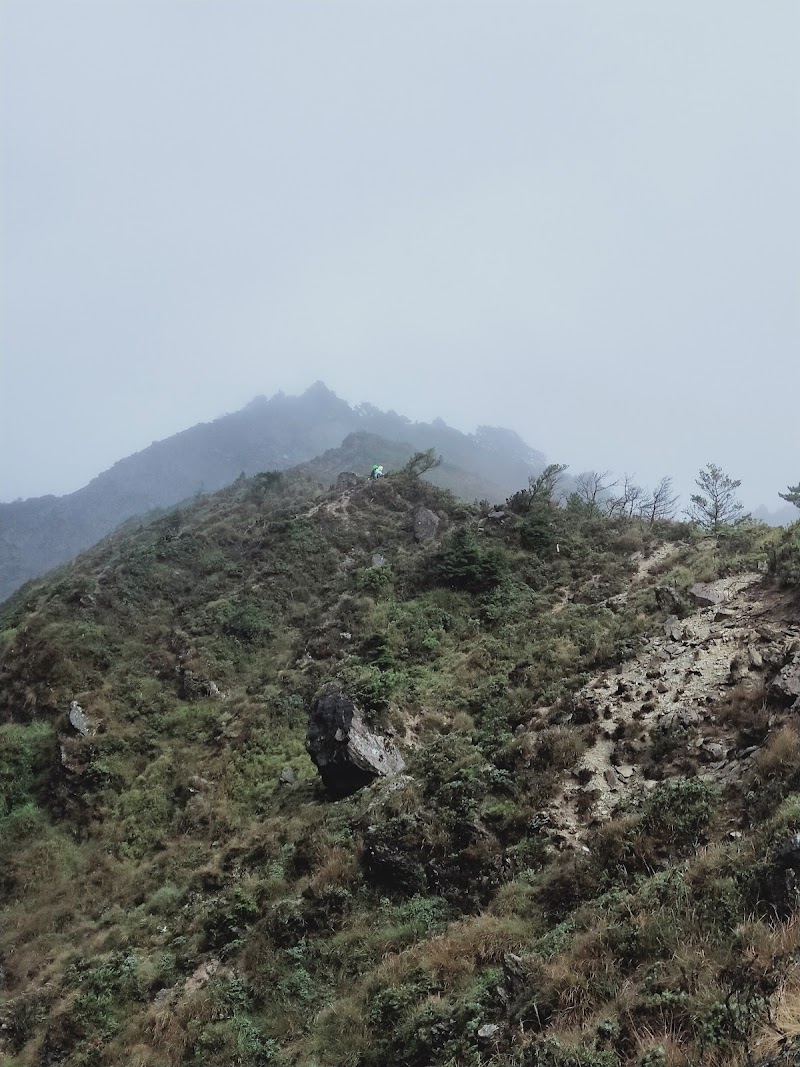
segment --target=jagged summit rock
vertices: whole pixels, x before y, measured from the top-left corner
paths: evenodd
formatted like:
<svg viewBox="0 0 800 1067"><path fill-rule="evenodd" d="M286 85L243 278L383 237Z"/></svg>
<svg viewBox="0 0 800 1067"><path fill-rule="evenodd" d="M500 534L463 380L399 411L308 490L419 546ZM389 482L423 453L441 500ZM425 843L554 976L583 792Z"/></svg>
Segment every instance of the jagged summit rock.
<svg viewBox="0 0 800 1067"><path fill-rule="evenodd" d="M405 768L404 760L390 740L375 733L368 728L361 713L350 698L340 690L334 689L319 695L313 702L308 725L306 748L326 787L333 794L339 796L350 795L377 778L399 773Z"/></svg>

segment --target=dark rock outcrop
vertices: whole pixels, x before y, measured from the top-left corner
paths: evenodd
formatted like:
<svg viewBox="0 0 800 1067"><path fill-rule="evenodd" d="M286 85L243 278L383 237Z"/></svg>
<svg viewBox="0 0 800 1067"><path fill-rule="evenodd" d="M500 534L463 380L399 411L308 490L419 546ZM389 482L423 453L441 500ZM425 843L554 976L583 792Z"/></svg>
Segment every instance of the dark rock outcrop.
<svg viewBox="0 0 800 1067"><path fill-rule="evenodd" d="M665 586L655 587L655 596L658 607L668 615L674 615L678 616L684 611L684 605L682 600L678 594L672 588Z"/></svg>
<svg viewBox="0 0 800 1067"><path fill-rule="evenodd" d="M792 660L784 666L773 680L770 686L770 696L778 703L800 708L800 654L795 654Z"/></svg>
<svg viewBox="0 0 800 1067"><path fill-rule="evenodd" d="M775 846L772 856L763 890L764 897L780 918L785 918L795 910L800 900L800 834L795 834Z"/></svg>
<svg viewBox="0 0 800 1067"><path fill-rule="evenodd" d="M350 795L377 778L398 773L404 769L404 761L390 740L372 732L365 724L360 713L351 700L342 691L331 691L319 695L312 705L307 731L306 748L328 791L339 796Z"/></svg>
<svg viewBox="0 0 800 1067"><path fill-rule="evenodd" d="M336 484L336 490L344 490L356 487L362 479L354 472L345 471L340 473L337 477Z"/></svg>

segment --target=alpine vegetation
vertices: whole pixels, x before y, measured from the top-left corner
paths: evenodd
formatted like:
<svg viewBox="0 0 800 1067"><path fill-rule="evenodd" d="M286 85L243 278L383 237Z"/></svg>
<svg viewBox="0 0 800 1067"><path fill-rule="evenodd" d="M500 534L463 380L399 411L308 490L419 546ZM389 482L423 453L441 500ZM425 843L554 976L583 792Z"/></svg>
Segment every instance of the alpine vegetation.
<svg viewBox="0 0 800 1067"><path fill-rule="evenodd" d="M679 522L668 478L652 493L603 473L571 482L559 463L536 472L501 504L466 502L424 477L448 467L434 446L396 459L372 438L291 471L265 471L120 529L64 567L25 586L0 608L0 961L0 1059L11 1067L178 1067L384 1067L678 1067L789 1063L797 1028L800 846L800 544L796 525L784 532L742 520L727 476L708 465L695 523Z"/></svg>

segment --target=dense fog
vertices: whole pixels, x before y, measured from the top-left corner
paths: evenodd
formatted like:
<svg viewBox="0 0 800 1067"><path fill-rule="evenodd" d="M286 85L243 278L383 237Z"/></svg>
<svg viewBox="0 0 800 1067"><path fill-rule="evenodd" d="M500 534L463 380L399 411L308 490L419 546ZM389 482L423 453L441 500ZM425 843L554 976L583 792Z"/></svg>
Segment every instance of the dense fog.
<svg viewBox="0 0 800 1067"><path fill-rule="evenodd" d="M686 499L700 466L713 460L741 481L745 505L779 507L778 492L797 482L796 409L800 379L797 44L800 12L792 2L643 5L637 2L450 2L162 3L23 2L5 4L0 45L3 233L0 500L73 492L121 458L197 423L238 410L259 394L302 391L319 378L351 405L366 401L419 421L440 417L460 431L502 425L572 472L613 470L652 485L668 474Z"/></svg>

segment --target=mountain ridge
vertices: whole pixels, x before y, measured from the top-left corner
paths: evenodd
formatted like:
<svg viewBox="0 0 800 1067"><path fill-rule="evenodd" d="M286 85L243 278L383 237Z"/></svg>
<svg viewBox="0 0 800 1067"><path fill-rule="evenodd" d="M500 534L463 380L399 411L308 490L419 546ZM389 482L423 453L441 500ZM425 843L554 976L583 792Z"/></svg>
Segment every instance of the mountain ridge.
<svg viewBox="0 0 800 1067"><path fill-rule="evenodd" d="M30 582L0 608L0 1054L11 1067L230 1067L451 1067L680 1067L764 1067L778 1048L774 1022L790 1028L797 999L794 962L800 947L794 874L800 867L800 737L792 704L800 699L800 528L732 527L712 539L681 523L606 515L574 496L566 503L522 489L498 509L463 501L401 468L380 481L344 479L330 488L303 469L259 474L115 532L52 575ZM304 744L316 696L333 684L346 694L365 728L400 749L406 768L334 800L321 783Z"/></svg>
<svg viewBox="0 0 800 1067"><path fill-rule="evenodd" d="M407 452L432 447L445 454L449 467L437 475L440 481L464 495L477 492L500 500L543 465L543 457L523 443L514 432L481 427L471 436L452 429L439 420L431 424L417 423L366 404L353 408L318 381L300 396L257 397L240 410L207 423L199 423L120 460L75 492L60 497L51 495L0 504L0 602L22 583L73 557L130 517L179 503L198 492L212 492L230 483L240 474L293 467L339 445L352 432L370 432L407 446Z"/></svg>

